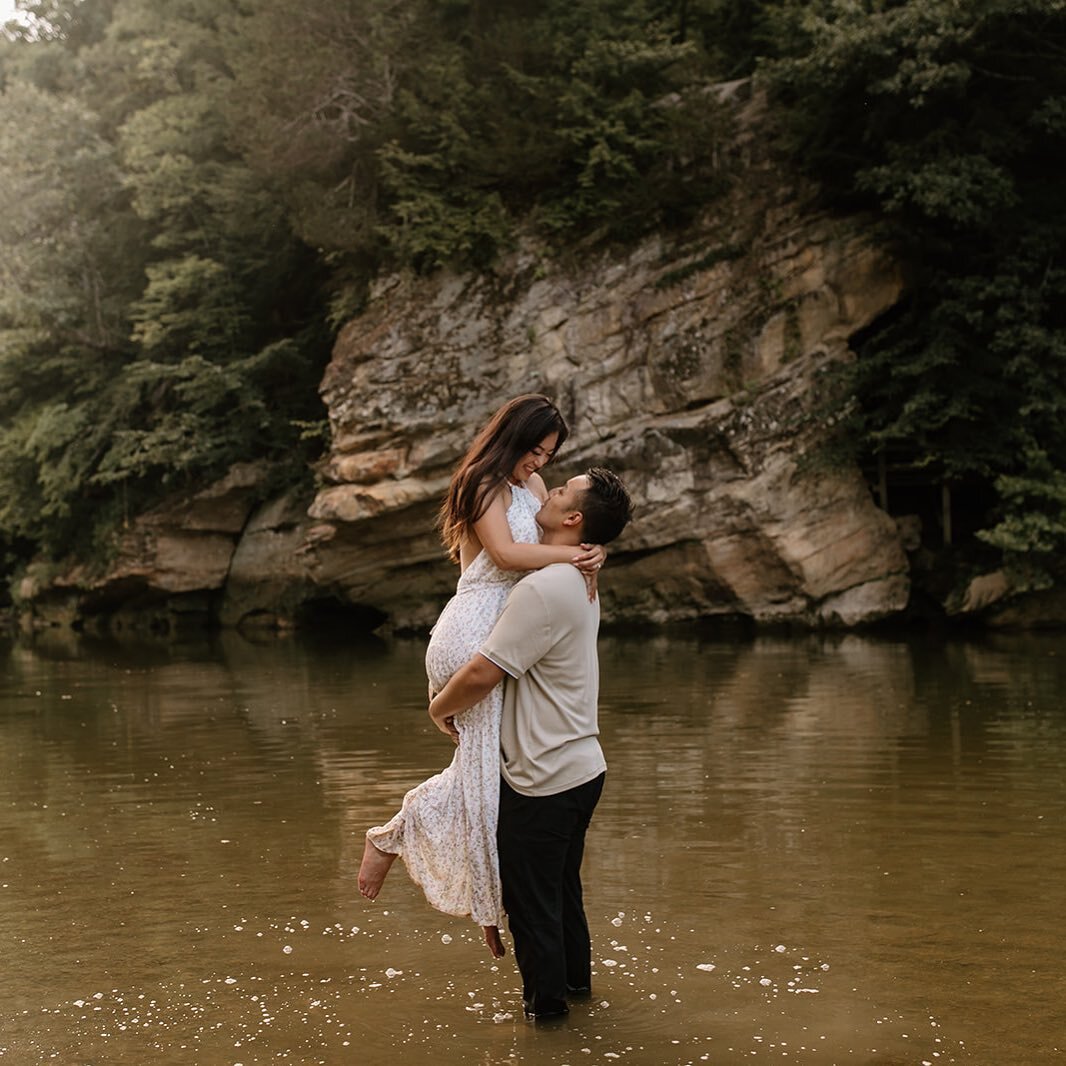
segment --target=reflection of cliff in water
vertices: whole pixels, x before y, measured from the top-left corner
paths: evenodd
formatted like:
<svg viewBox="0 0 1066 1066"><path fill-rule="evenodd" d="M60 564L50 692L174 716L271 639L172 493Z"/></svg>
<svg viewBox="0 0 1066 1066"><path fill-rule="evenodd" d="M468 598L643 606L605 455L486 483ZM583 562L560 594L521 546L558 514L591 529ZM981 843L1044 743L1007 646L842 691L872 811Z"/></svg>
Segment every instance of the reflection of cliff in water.
<svg viewBox="0 0 1066 1066"><path fill-rule="evenodd" d="M997 780L993 772L998 761L1034 757L1033 733L1048 730L1061 748L1066 722L1054 696L1066 681L1062 639L1002 636L977 642L890 642L849 635L836 638L760 639L738 646L652 639L640 647L604 640L602 726L611 774L605 797L616 833L641 838L652 861L632 866L633 850L601 838L596 861L607 867L630 863L616 873L651 892L690 882L693 862L702 869L701 890L716 894L759 890L731 879L730 870L766 863L797 862L797 877L821 875L803 865L808 856L837 857L843 870L876 847L878 833L893 835L901 810L925 801L929 819L972 827ZM680 854L663 853L656 842L678 831L686 844Z"/></svg>

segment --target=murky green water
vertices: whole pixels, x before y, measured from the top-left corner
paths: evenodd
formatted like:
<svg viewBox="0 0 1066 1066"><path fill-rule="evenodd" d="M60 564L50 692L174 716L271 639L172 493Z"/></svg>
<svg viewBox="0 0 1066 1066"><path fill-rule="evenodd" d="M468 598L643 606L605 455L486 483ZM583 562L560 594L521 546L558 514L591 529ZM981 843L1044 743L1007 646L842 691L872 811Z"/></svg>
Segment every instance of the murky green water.
<svg viewBox="0 0 1066 1066"><path fill-rule="evenodd" d="M977 643L889 642L854 637L740 642L604 638L601 724L609 765L607 789L592 827L585 870L596 963L595 994L556 1029L524 1022L512 959L493 963L469 924L431 912L397 866L378 904L366 904L354 888L364 828L392 813L405 789L445 763L451 750L425 717L420 642L316 648L293 641L256 646L234 637L204 648L94 648L58 638L0 645L0 1057L11 1064L495 1063L673 1063L1044 1064L1066 1059L1066 982L1061 949L1066 871L1066 637L997 638Z"/></svg>

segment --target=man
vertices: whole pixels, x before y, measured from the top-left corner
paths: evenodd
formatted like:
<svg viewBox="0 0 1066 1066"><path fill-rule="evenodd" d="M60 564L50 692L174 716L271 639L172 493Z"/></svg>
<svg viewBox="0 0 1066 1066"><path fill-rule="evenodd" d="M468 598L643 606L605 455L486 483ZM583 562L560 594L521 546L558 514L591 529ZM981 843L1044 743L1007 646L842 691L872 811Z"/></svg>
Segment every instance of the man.
<svg viewBox="0 0 1066 1066"><path fill-rule="evenodd" d="M503 897L521 976L526 1013L538 1019L567 1014L567 995L590 993L591 948L583 904L580 871L586 830L602 790L606 765L597 737L599 600L590 603L581 573L570 564L556 564L528 574L513 588L501 617L479 653L461 668L430 704L429 713L437 727L457 738L453 717L479 701L506 676L501 731L501 790L497 836ZM631 516L631 501L621 481L610 471L594 468L552 491L537 516L544 544L609 543L621 533Z"/></svg>

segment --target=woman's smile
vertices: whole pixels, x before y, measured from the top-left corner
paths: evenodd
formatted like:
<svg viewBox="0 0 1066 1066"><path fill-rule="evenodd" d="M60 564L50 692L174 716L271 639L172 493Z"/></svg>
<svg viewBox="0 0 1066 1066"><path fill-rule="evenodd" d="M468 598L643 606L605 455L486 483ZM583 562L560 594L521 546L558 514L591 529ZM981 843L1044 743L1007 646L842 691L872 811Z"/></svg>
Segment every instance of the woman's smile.
<svg viewBox="0 0 1066 1066"><path fill-rule="evenodd" d="M513 469L511 477L513 482L525 483L545 465L550 461L558 445L558 433L551 433L536 446L520 458Z"/></svg>

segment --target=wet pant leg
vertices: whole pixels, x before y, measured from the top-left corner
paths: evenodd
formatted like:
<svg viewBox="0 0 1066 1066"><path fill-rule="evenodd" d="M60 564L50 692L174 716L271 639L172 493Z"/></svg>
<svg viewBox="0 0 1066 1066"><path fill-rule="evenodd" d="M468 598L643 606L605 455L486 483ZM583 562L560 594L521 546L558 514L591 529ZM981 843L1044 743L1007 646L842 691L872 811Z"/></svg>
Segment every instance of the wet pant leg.
<svg viewBox="0 0 1066 1066"><path fill-rule="evenodd" d="M538 1016L565 1012L567 987L588 987L590 979L591 951L580 877L586 831L605 782L602 775L573 789L550 796L532 797L517 793L502 780L498 824L498 848L504 900L516 958L523 981L523 996L527 1010Z"/></svg>
<svg viewBox="0 0 1066 1066"><path fill-rule="evenodd" d="M592 812L590 808L581 830L572 837L564 860L562 912L567 987L570 991L590 989L591 985L591 945L588 925L583 903L583 892L580 874L584 850L585 834ZM598 778L599 787L596 791L596 801L602 789L603 777Z"/></svg>

